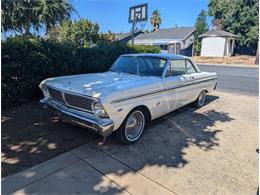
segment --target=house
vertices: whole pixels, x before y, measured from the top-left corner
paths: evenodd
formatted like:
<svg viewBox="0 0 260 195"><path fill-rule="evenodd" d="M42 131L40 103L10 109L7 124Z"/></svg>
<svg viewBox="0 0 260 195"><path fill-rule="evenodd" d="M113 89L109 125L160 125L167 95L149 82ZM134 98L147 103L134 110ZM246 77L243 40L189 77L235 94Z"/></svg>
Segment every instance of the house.
<svg viewBox="0 0 260 195"><path fill-rule="evenodd" d="M132 33L130 32L126 33L120 33L116 35L115 40L120 42L122 43L126 43L130 42L132 37ZM134 34L135 39L138 35L143 34L144 34L144 32L139 30L140 31L136 31Z"/></svg>
<svg viewBox="0 0 260 195"><path fill-rule="evenodd" d="M158 31L150 33L143 33L137 36L134 41L135 45L155 45L160 47L162 53L166 53L179 54L188 56L192 56L192 49L194 40L194 36L195 28L193 27L177 27L175 28L171 28L159 29Z"/></svg>
<svg viewBox="0 0 260 195"><path fill-rule="evenodd" d="M201 56L208 56L217 57L230 56L233 54L235 43L236 38L238 38L238 36L228 32L221 30L215 29L213 29L199 36L202 40L201 52Z"/></svg>

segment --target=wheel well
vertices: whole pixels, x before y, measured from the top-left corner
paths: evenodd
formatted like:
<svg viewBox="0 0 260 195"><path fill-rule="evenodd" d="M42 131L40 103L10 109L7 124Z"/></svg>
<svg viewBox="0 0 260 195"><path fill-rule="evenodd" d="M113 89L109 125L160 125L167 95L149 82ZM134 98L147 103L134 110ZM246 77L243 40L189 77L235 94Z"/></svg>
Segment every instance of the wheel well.
<svg viewBox="0 0 260 195"><path fill-rule="evenodd" d="M201 92L204 91L207 93L208 93L208 90L207 89L203 89L203 91L202 89L198 95L196 100L197 100Z"/></svg>
<svg viewBox="0 0 260 195"><path fill-rule="evenodd" d="M203 91L206 91L204 92L208 93L208 90L205 88L201 90L200 93Z"/></svg>
<svg viewBox="0 0 260 195"><path fill-rule="evenodd" d="M203 91L202 89L198 95L199 98L200 93L204 91L207 93L208 93L208 90L207 89L203 89Z"/></svg>
<svg viewBox="0 0 260 195"><path fill-rule="evenodd" d="M149 123L151 120L151 115L150 111L147 106L141 105L139 106L138 106L132 109L129 113L131 113L133 110L140 109L144 110L145 112L146 121Z"/></svg>

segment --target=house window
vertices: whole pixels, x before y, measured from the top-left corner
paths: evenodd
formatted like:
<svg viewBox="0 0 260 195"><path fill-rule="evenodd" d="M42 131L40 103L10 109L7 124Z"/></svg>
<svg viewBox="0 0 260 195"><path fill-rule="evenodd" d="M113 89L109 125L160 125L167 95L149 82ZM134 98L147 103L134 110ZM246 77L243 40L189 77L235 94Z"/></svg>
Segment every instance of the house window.
<svg viewBox="0 0 260 195"><path fill-rule="evenodd" d="M168 50L168 45L160 45L161 50Z"/></svg>

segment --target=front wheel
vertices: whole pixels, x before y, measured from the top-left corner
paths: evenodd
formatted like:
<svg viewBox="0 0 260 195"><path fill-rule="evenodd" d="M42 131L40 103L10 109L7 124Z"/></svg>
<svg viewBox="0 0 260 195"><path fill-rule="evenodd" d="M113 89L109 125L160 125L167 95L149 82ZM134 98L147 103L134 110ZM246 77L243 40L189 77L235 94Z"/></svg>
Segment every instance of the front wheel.
<svg viewBox="0 0 260 195"><path fill-rule="evenodd" d="M195 106L199 108L203 106L204 106L206 98L206 90L203 90L199 95L197 99L195 100L194 105Z"/></svg>
<svg viewBox="0 0 260 195"><path fill-rule="evenodd" d="M138 141L141 136L146 125L146 121L145 112L141 109L136 109L129 113L128 115L120 127L117 132L117 135L120 141L125 144L131 144L137 141Z"/></svg>

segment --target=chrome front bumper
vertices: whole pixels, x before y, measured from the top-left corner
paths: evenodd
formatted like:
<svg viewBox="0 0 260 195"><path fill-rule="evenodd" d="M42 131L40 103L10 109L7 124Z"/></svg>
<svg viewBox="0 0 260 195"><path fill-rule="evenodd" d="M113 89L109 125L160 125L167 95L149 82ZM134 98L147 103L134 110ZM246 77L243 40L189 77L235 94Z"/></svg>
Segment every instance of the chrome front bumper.
<svg viewBox="0 0 260 195"><path fill-rule="evenodd" d="M77 110L63 105L55 101L46 98L43 99L39 101L48 107L54 109L58 114L64 121L84 127L88 128L105 137L108 136L113 132L114 124L112 120L108 118L101 119L97 118L94 114L82 111Z"/></svg>

